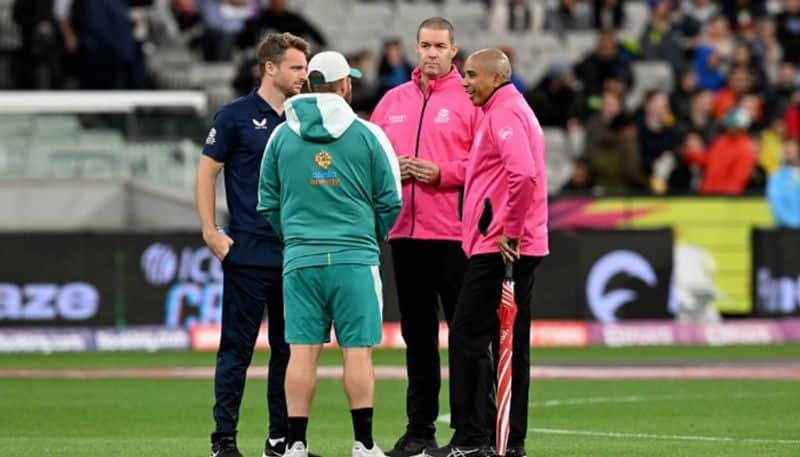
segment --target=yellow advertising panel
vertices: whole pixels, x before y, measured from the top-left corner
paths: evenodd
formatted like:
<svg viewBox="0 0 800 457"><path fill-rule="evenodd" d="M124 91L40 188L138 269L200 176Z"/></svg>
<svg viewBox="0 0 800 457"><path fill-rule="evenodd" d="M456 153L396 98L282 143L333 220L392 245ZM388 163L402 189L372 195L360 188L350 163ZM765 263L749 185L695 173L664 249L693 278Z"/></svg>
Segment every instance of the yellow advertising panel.
<svg viewBox="0 0 800 457"><path fill-rule="evenodd" d="M714 269L714 282L720 296L714 303L721 312L734 314L749 313L752 305L750 296L751 266L750 233L752 227L772 227L773 220L766 200L762 197L702 197L693 196L661 198L652 197L630 198L617 197L575 199L571 198L559 199L552 206L553 228L585 227L602 228L642 228L671 227L674 231L676 244L680 246L692 246L695 252L702 252L709 261L709 267ZM676 255L675 262L679 263L681 258Z"/></svg>

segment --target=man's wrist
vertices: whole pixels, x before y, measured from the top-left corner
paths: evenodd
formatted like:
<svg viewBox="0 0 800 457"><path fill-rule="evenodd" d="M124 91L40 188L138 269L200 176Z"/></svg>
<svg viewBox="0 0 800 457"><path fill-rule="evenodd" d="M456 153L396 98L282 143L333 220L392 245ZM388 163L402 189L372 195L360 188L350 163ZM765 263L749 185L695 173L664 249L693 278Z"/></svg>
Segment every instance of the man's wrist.
<svg viewBox="0 0 800 457"><path fill-rule="evenodd" d="M201 230L202 234L204 238L208 237L214 234L214 233L218 233L218 228L215 224L210 226L203 226Z"/></svg>

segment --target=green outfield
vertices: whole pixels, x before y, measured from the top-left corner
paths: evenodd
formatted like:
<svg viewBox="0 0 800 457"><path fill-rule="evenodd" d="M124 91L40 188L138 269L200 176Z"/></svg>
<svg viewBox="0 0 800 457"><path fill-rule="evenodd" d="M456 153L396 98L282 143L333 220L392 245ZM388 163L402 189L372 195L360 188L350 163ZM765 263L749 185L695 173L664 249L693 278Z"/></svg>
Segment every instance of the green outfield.
<svg viewBox="0 0 800 457"><path fill-rule="evenodd" d="M794 380L596 380L533 379L528 450L530 456L723 456L727 457L800 456L800 381ZM208 433L211 429L212 379L119 379L17 378L8 374L0 381L0 455L25 457L64 456L208 456ZM800 345L781 346L640 348L538 349L532 352L535 363L575 365L635 365L691 363L696 366L723 364L796 363L800 357ZM159 367L212 367L214 355L207 353L0 355L0 369L109 369ZM343 392L339 381L327 379L320 381L309 430L310 447L328 457L349 456L351 428ZM388 449L404 427L404 381L382 380L377 383L375 431L378 444ZM243 404L239 441L245 456L260 456L265 430L264 379L250 379ZM375 358L378 365L403 365L402 351L378 351ZM323 355L324 365L338 364L338 354L330 350ZM441 441L450 437L446 423L438 423ZM446 389L442 394L442 414L447 414ZM260 353L254 363L265 365L267 355Z"/></svg>

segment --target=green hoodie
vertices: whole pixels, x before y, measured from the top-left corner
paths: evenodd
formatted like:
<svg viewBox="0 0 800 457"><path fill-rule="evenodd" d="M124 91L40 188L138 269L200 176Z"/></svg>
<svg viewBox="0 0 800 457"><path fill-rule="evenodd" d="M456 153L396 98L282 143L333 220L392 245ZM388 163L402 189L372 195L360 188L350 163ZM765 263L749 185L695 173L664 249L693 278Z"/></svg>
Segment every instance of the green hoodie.
<svg viewBox="0 0 800 457"><path fill-rule="evenodd" d="M401 208L401 187L399 166L389 140L378 126L358 118L344 99L337 94L300 94L284 102L287 121L276 128L267 144L261 167L257 210L284 240L284 274L296 268L342 263L379 265L379 241L385 239Z"/></svg>

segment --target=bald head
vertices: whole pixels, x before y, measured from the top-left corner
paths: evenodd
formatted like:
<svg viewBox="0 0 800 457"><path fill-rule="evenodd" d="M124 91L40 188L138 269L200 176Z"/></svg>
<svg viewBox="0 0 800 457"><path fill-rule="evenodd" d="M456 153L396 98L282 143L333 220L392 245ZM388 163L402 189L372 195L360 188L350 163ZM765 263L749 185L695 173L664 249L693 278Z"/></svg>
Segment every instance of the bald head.
<svg viewBox="0 0 800 457"><path fill-rule="evenodd" d="M464 65L464 88L474 104L481 107L488 99L496 88L504 84L510 80L511 74L511 65L507 56L501 51L497 49L484 49L473 53L469 56Z"/></svg>
<svg viewBox="0 0 800 457"><path fill-rule="evenodd" d="M490 73L495 73L503 78L503 82L508 81L511 76L511 64L507 55L498 49L484 49L475 52L468 57L468 61L473 60L475 66L480 68Z"/></svg>

